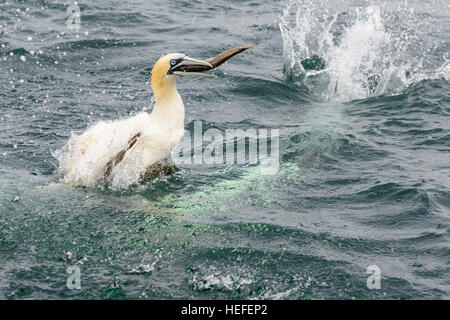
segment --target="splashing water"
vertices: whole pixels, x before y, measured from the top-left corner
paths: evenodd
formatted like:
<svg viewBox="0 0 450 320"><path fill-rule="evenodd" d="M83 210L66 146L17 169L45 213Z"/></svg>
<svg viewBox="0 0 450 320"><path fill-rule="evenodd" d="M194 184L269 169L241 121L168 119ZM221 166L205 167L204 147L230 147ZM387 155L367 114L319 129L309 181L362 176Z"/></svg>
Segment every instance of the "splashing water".
<svg viewBox="0 0 450 320"><path fill-rule="evenodd" d="M83 134L79 135L72 133L71 137L63 148L54 152L53 155L59 162L59 171L62 178L60 181L70 185L103 186L105 182L103 178L107 163L117 155L127 145L130 138L137 132L142 132L149 120L149 113L141 112L136 115L126 119L117 120L111 122L101 121L87 129ZM124 159L114 168L114 172L108 178L110 186L114 189L118 189L126 187L138 182L142 173L146 171L146 165L143 157L148 139L144 134L139 141L142 145L136 144L134 148L128 153L128 157Z"/></svg>
<svg viewBox="0 0 450 320"><path fill-rule="evenodd" d="M411 84L426 78L435 77L447 77L448 63L446 57L448 51L447 28L434 25L429 12L449 7L443 3L440 7L434 0L423 3L385 3L357 6L348 1L332 1L319 3L307 0L294 0L289 3L281 18L280 27L283 39L286 74L298 84L305 86L323 100L346 101L384 94L396 94ZM443 59L436 59L436 55L440 55Z"/></svg>

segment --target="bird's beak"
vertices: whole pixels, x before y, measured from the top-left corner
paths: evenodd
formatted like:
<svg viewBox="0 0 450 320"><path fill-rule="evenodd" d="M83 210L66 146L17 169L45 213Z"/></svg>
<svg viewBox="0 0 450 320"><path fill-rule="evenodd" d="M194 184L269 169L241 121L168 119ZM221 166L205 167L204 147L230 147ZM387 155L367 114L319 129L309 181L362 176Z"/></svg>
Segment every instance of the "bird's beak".
<svg viewBox="0 0 450 320"><path fill-rule="evenodd" d="M205 76L209 77L213 76L212 74L204 73L198 71L211 70L213 67L209 62L192 58L185 56L182 61L175 66L171 73L180 76Z"/></svg>
<svg viewBox="0 0 450 320"><path fill-rule="evenodd" d="M212 74L204 73L204 72L215 68L219 66L228 60L235 55L240 53L248 49L258 47L256 46L244 46L231 49L227 50L221 53L214 57L205 60L201 60L193 59L188 57L184 57L182 62L176 65L174 69L171 73L181 76L191 75L196 76L213 76Z"/></svg>

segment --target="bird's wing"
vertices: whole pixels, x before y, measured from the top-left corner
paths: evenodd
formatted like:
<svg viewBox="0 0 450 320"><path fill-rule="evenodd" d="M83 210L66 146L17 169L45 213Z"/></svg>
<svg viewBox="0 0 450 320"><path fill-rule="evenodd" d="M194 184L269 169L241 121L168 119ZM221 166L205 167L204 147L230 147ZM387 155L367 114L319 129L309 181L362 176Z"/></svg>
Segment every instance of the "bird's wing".
<svg viewBox="0 0 450 320"><path fill-rule="evenodd" d="M108 162L105 169L104 178L106 178L111 174L112 170L116 165L122 161L124 157L126 152L132 148L136 143L138 139L142 134L142 133L138 132L140 133L135 134L128 142L126 146L120 151L110 160Z"/></svg>

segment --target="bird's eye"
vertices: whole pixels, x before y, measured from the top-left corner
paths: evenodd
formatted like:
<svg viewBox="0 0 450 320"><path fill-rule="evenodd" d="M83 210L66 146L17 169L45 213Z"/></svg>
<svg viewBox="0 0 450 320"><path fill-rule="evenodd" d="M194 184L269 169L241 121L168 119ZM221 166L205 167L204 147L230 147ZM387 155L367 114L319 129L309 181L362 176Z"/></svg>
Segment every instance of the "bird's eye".
<svg viewBox="0 0 450 320"><path fill-rule="evenodd" d="M170 61L170 65L172 66L176 65L177 61L175 59L171 59Z"/></svg>

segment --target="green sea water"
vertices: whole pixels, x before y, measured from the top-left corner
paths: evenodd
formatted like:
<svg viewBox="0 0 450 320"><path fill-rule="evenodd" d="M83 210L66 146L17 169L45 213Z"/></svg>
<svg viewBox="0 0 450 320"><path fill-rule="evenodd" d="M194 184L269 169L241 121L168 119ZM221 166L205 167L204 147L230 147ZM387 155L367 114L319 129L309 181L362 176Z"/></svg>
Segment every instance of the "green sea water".
<svg viewBox="0 0 450 320"><path fill-rule="evenodd" d="M70 29L66 26L68 2L44 0L16 1L0 1L0 299L448 299L450 295L450 132L449 55L450 7L446 1L385 2L381 1L212 1L80 1L80 30ZM63 148L73 133L79 134L99 121L123 119L151 107L150 70L157 59L168 52L181 52L196 58L209 58L226 49L257 43L259 47L238 55L215 71L216 78L181 78L177 85L186 107L186 129L192 133L195 121L202 121L203 129L280 129L280 167L275 175L261 175L260 164L177 165L175 174L122 189L73 187L60 183L59 163L54 154ZM375 264L381 271L380 289L369 289L367 268ZM80 268L81 289L70 289L67 284L71 265Z"/></svg>

